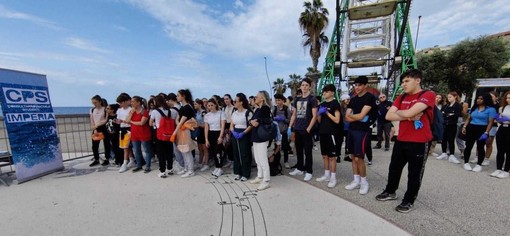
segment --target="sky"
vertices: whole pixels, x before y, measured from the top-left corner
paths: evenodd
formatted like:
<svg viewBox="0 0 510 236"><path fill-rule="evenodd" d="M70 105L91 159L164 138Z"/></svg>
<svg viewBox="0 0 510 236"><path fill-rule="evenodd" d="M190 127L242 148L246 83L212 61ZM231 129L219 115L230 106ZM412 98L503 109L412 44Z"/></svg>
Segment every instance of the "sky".
<svg viewBox="0 0 510 236"><path fill-rule="evenodd" d="M250 96L261 90L270 90L270 83L278 78L288 79L290 74L304 75L313 62L302 45L302 33L297 20L303 9L303 0L50 0L0 0L0 68L32 72L47 75L51 99L54 106L90 106L90 98L98 94L112 103L120 92L146 97L160 92L169 93L184 88L190 89L194 97L209 97L214 94L222 95L226 93L234 95L240 91ZM418 23L418 16L422 16L417 49L453 44L466 39L510 30L510 5L507 0L482 1L478 0L413 0L409 19L414 40ZM335 0L322 0L330 13L330 24L324 33L331 38L335 15ZM320 71L325 60L323 56L318 63ZM270 81L266 77L265 62Z"/></svg>

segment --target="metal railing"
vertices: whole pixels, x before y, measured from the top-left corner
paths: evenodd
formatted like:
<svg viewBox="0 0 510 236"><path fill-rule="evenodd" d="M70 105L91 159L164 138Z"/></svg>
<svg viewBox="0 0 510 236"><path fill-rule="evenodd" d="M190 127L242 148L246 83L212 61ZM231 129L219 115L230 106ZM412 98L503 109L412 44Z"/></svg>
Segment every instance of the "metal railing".
<svg viewBox="0 0 510 236"><path fill-rule="evenodd" d="M81 115L56 115L57 130L62 152L63 160L67 161L85 157L92 156L92 145L89 115L85 114ZM0 117L0 151L11 151L9 140L5 123L3 117ZM100 145L99 149L100 153L104 152L103 145Z"/></svg>

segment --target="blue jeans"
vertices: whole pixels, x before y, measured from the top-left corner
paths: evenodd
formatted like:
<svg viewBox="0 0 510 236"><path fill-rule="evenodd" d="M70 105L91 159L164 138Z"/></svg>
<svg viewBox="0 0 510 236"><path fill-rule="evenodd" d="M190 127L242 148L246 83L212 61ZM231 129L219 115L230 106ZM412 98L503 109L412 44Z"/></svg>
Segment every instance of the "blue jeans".
<svg viewBox="0 0 510 236"><path fill-rule="evenodd" d="M146 169L150 169L151 164L151 160L150 147L151 141L131 141L131 142L133 146L133 152L137 163L137 167L140 168L142 167L142 158L145 157L146 165ZM142 154L143 151L143 156Z"/></svg>
<svg viewBox="0 0 510 236"><path fill-rule="evenodd" d="M181 167L185 167L185 165L183 153L182 153L177 149L177 145L174 143L173 142L173 147L175 158L175 159L179 164Z"/></svg>

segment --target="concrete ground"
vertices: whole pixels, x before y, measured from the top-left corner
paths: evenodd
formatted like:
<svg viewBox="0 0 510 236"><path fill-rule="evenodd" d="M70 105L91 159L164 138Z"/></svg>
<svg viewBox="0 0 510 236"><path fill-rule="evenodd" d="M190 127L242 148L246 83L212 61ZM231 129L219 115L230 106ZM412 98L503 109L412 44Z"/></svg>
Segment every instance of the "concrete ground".
<svg viewBox="0 0 510 236"><path fill-rule="evenodd" d="M260 192L255 191L256 185L232 180L233 176L228 174L216 179L211 177L210 172L201 172L196 176L185 179L178 176L173 176L163 179L157 177L158 170L146 174L139 172L118 173L118 167L88 167L88 158L65 162L65 170L18 185L0 185L0 201L3 205L0 211L0 235L195 235L389 235L409 235L408 233L384 219L358 206L313 186L286 176L273 177L270 189Z"/></svg>

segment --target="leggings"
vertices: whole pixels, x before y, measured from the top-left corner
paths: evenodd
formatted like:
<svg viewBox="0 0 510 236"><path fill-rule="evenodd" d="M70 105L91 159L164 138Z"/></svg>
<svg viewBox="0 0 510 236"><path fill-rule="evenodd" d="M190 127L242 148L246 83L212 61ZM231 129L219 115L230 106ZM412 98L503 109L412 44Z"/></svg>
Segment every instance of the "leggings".
<svg viewBox="0 0 510 236"><path fill-rule="evenodd" d="M215 163L215 168L219 168L223 167L223 159L221 155L221 145L217 143L220 133L220 131L211 131L211 129L208 133L209 148L208 149L209 159L213 159Z"/></svg>
<svg viewBox="0 0 510 236"><path fill-rule="evenodd" d="M508 172L510 169L510 159L509 161L510 155L510 128L507 124L506 128L505 126L500 126L497 132L496 136L497 156L496 155L497 161L497 168L498 170L502 170L504 163L504 171Z"/></svg>
<svg viewBox="0 0 510 236"><path fill-rule="evenodd" d="M485 157L485 145L486 141L485 140L481 141L479 139L481 135L483 135L486 130L487 126L488 125L477 125L469 124L466 129L466 136L467 136L465 144L466 146L464 152L464 159L465 163L469 163L469 159L471 154L471 150L473 148L475 141L477 145L478 159L477 165L481 165Z"/></svg>
<svg viewBox="0 0 510 236"><path fill-rule="evenodd" d="M457 126L456 124L454 125L449 125L445 126L445 129L443 134L441 146L442 146L442 152L445 153L446 153L447 147L448 146L449 153L447 154L453 155L455 152L455 140L457 132Z"/></svg>

